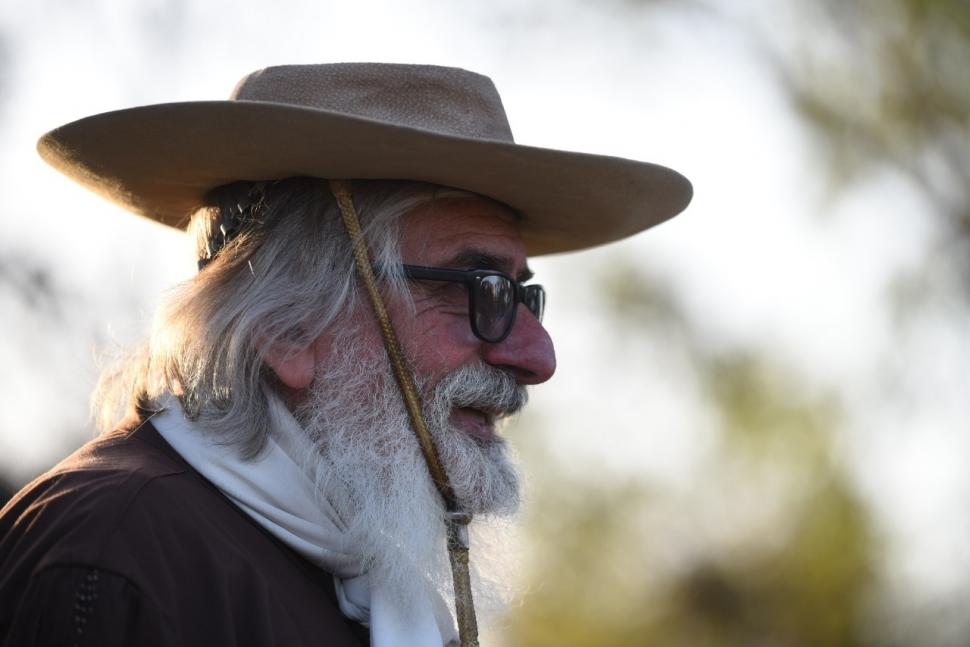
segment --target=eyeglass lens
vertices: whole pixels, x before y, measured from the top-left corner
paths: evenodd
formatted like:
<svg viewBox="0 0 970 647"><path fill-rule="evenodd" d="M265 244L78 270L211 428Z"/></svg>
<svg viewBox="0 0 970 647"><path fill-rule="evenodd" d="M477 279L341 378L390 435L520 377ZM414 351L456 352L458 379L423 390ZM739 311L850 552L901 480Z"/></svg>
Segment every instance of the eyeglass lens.
<svg viewBox="0 0 970 647"><path fill-rule="evenodd" d="M529 309L539 322L542 322L544 312L545 300L545 293L541 286L537 285L525 286L525 296L524 301L527 308Z"/></svg>
<svg viewBox="0 0 970 647"><path fill-rule="evenodd" d="M499 339L505 335L514 317L516 304L514 284L506 277L498 275L482 276L477 283L477 290L475 308L475 325L480 335L486 339L491 340Z"/></svg>

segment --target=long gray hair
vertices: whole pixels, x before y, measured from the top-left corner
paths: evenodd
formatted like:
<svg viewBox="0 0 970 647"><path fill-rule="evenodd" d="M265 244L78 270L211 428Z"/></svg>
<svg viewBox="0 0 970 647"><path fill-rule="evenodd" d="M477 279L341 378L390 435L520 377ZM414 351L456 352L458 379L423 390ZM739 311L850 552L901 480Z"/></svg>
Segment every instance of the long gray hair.
<svg viewBox="0 0 970 647"><path fill-rule="evenodd" d="M269 412L264 390L274 379L262 361L261 350L277 346L304 348L359 304L360 295L349 241L326 179L292 178L264 184L239 183L220 188L213 194L212 205L193 214L188 232L195 236L201 272L168 293L158 311L148 340L102 374L91 406L101 431L111 430L123 416L160 407L159 399L169 393L179 398L187 414L221 442L237 446L243 457L254 457L262 448L269 425ZM399 225L402 215L442 197L468 196L464 192L411 182L354 181L354 200L377 274L389 291L407 295L400 269Z"/></svg>

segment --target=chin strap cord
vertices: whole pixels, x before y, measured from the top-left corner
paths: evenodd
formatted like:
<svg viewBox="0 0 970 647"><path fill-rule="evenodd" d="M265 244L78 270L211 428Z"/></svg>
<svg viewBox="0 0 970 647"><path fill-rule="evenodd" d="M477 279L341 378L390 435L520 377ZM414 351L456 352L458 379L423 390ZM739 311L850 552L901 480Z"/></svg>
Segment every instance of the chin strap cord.
<svg viewBox="0 0 970 647"><path fill-rule="evenodd" d="M383 337L383 341L420 447L432 479L446 504L447 544L453 578L456 614L461 647L478 647L478 631L469 573L469 544L467 527L473 517L460 509L423 416L420 397L411 374L406 365L400 346L378 288L350 191L350 183L345 180L329 180L330 188L338 204L346 230L351 241L357 270L363 282Z"/></svg>

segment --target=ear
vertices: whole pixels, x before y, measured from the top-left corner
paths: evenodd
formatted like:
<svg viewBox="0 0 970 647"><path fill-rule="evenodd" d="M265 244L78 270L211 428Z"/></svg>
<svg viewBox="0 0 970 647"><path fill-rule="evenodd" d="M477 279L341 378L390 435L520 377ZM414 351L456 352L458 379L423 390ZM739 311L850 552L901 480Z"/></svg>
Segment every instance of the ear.
<svg viewBox="0 0 970 647"><path fill-rule="evenodd" d="M277 344L264 350L264 361L274 372L282 384L293 390L301 390L307 388L311 383L314 377L316 360L314 345L310 345L300 348L285 344Z"/></svg>

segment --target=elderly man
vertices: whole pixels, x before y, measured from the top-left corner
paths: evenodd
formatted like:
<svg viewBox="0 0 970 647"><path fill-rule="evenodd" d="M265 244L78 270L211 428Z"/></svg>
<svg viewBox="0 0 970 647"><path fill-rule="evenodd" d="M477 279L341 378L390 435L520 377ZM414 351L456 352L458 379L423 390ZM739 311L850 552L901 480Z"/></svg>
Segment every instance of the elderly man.
<svg viewBox="0 0 970 647"><path fill-rule="evenodd" d="M631 235L678 213L690 201L690 183L668 168L625 160L525 147L514 144L497 92L487 78L461 70L427 66L344 64L270 68L244 78L229 101L156 105L98 115L61 127L42 138L38 148L47 162L108 198L165 224L187 228L196 240L200 272L165 299L147 342L103 377L97 396L103 433L18 494L0 515L0 643L120 645L420 645L477 644L469 578L467 526L473 515L508 514L518 506L517 475L495 426L526 404L525 386L546 382L556 369L552 343L541 323L545 291L530 281L527 255L575 250Z"/></svg>

